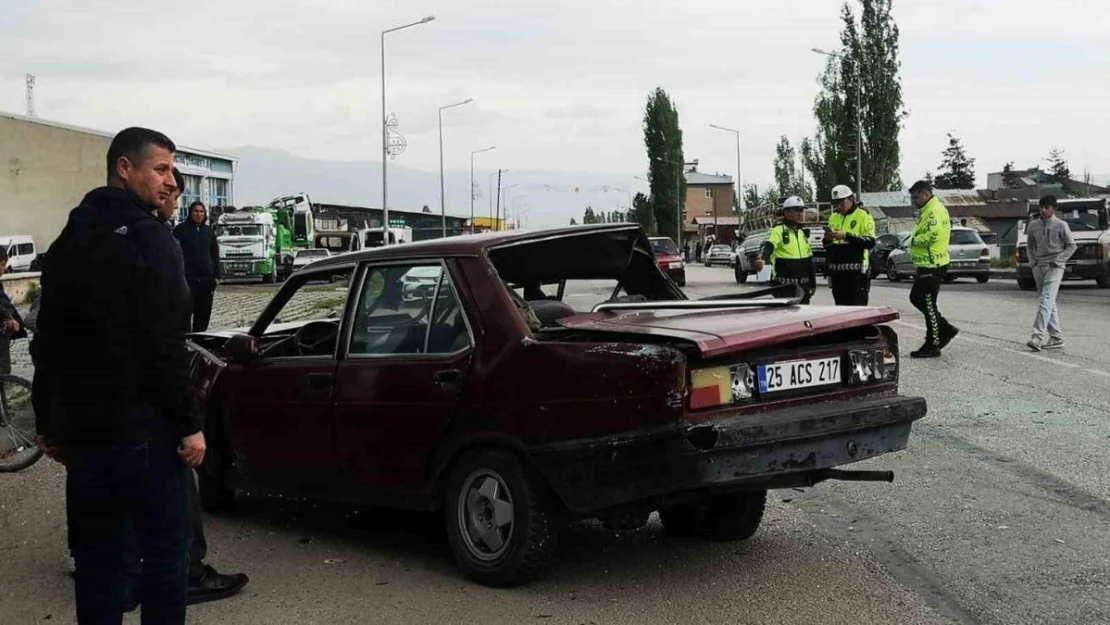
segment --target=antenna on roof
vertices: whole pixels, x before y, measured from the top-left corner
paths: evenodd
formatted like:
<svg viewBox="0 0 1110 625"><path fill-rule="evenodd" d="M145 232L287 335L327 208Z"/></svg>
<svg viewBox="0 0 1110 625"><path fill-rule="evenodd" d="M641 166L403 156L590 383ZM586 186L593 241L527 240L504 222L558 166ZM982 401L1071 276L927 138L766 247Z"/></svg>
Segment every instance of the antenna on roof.
<svg viewBox="0 0 1110 625"><path fill-rule="evenodd" d="M36 117L34 96L35 76L32 74L26 74L26 115L29 117Z"/></svg>

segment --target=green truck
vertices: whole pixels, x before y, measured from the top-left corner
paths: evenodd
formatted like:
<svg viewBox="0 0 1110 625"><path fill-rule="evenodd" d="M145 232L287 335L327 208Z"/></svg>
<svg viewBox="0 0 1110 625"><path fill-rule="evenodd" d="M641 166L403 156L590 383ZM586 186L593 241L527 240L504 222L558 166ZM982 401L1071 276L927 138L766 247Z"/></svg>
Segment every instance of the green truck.
<svg viewBox="0 0 1110 625"><path fill-rule="evenodd" d="M266 283L273 283L288 276L292 272L293 260L298 251L314 247L314 220L306 194L275 199L266 207L250 207L220 215L215 228L219 244L222 276L227 279L260 278Z"/></svg>

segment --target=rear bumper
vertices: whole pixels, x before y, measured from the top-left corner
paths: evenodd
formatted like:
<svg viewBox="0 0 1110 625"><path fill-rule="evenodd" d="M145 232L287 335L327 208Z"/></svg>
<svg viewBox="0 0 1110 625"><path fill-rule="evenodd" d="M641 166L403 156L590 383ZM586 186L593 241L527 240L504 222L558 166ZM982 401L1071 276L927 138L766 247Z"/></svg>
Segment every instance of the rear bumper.
<svg viewBox="0 0 1110 625"><path fill-rule="evenodd" d="M763 489L813 485L822 471L906 448L912 423L926 415L926 403L923 398L890 396L796 407L763 414L745 414L700 425L690 425L530 448L528 454L571 511L581 515L640 502L657 504L707 491Z"/></svg>
<svg viewBox="0 0 1110 625"><path fill-rule="evenodd" d="M669 277L677 283L685 282L685 267L677 269L666 269L665 272Z"/></svg>

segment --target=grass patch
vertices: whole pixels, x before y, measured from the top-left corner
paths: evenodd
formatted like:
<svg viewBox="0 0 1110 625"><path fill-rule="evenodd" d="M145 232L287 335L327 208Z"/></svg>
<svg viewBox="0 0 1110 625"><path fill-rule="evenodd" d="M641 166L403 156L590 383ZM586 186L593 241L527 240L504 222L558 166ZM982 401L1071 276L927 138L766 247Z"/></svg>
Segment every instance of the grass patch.
<svg viewBox="0 0 1110 625"><path fill-rule="evenodd" d="M1004 257L991 259L990 264L992 269L1008 269L1015 268L1016 264L1014 259L1011 255L1010 257Z"/></svg>

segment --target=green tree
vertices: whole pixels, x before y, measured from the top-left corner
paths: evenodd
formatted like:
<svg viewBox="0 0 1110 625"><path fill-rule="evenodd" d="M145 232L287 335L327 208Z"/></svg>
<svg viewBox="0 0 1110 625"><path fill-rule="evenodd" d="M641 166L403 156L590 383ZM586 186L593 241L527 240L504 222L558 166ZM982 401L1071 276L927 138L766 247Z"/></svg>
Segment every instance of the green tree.
<svg viewBox="0 0 1110 625"><path fill-rule="evenodd" d="M841 50L838 58L829 58L819 79L820 91L813 106L818 128L813 139L802 142L803 162L815 180L818 200L827 201L833 185L840 184L862 187L857 192L901 189L899 135L905 114L899 75L899 31L891 13L891 0L860 0L861 16L858 22L851 6L846 2L842 8ZM856 181L857 107L860 111L862 142L862 182Z"/></svg>
<svg viewBox="0 0 1110 625"><path fill-rule="evenodd" d="M943 159L933 183L939 188L946 189L975 189L975 181L974 164L976 159L969 157L959 139L951 133L948 133L949 147L942 152Z"/></svg>
<svg viewBox="0 0 1110 625"><path fill-rule="evenodd" d="M658 234L674 238L677 243L680 226L675 207L684 212L685 182L682 171L683 165L682 133L679 123L678 113L669 96L662 88L657 88L648 96L643 121L644 140L649 163L648 176L650 184L654 221Z"/></svg>
<svg viewBox="0 0 1110 625"><path fill-rule="evenodd" d="M1002 172L1002 187L1009 189L1018 188L1020 181L1020 176L1015 171L1013 161L1009 161L1004 166Z"/></svg>
<svg viewBox="0 0 1110 625"><path fill-rule="evenodd" d="M798 167L798 156L786 136L782 136L776 148L776 155L774 159L775 184L780 194L784 196L798 196L807 201L811 201L813 196L812 188L806 183L804 175L804 166Z"/></svg>
<svg viewBox="0 0 1110 625"><path fill-rule="evenodd" d="M585 210L582 223L585 224L593 224L597 223L597 217L592 207L588 206Z"/></svg>
<svg viewBox="0 0 1110 625"><path fill-rule="evenodd" d="M744 195L746 207L750 209L759 206L761 203L761 199L758 190L758 186L754 184L744 185Z"/></svg>
<svg viewBox="0 0 1110 625"><path fill-rule="evenodd" d="M578 225L576 220L573 218L570 219L570 223L569 225L573 226Z"/></svg>
<svg viewBox="0 0 1110 625"><path fill-rule="evenodd" d="M651 200L642 193L638 193L633 197L632 206L631 220L636 223L640 224L643 230L650 236L655 234L653 214L653 206Z"/></svg>
<svg viewBox="0 0 1110 625"><path fill-rule="evenodd" d="M1051 150L1047 159L1049 163L1049 170L1047 176L1048 180L1055 184L1067 185L1071 178L1070 168L1064 155L1064 151L1058 148L1055 148Z"/></svg>

